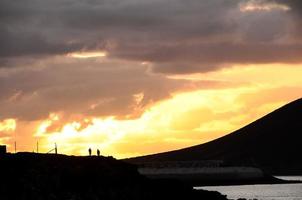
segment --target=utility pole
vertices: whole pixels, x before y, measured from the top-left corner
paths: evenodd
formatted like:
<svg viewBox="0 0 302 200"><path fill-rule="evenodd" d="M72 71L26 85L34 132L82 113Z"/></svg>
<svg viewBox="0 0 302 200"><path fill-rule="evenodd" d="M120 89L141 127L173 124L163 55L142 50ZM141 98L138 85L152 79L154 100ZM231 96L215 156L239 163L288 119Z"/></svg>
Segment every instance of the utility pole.
<svg viewBox="0 0 302 200"><path fill-rule="evenodd" d="M55 142L55 154L57 154L57 144Z"/></svg>
<svg viewBox="0 0 302 200"><path fill-rule="evenodd" d="M36 150L38 154L39 152L39 142L37 140L37 148L36 146L37 150Z"/></svg>
<svg viewBox="0 0 302 200"><path fill-rule="evenodd" d="M17 135L15 130L14 133L15 139L14 146L15 154L17 151Z"/></svg>

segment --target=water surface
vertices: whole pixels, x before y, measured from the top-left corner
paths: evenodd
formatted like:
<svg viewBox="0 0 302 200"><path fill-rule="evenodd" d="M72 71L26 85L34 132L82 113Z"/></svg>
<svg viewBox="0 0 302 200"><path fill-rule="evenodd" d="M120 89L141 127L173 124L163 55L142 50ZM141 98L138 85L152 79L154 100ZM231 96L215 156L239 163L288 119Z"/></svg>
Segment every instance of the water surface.
<svg viewBox="0 0 302 200"><path fill-rule="evenodd" d="M270 200L302 200L302 182L297 184L285 184L263 185L254 185L232 186L212 186L200 187L196 187L196 189L203 189L213 191L217 191L221 193L226 195L230 199L246 198L247 199ZM302 180L302 176L283 176L277 178L288 180Z"/></svg>

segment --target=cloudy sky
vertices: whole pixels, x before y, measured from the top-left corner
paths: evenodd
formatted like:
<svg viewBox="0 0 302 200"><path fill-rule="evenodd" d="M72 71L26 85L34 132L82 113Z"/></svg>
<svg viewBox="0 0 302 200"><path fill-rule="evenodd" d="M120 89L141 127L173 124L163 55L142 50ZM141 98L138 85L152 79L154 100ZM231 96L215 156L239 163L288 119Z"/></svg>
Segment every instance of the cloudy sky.
<svg viewBox="0 0 302 200"><path fill-rule="evenodd" d="M60 153L85 155L89 147L101 150L102 154L114 156L118 158L148 154L181 148L206 142L231 132L283 105L302 96L302 0L296 0L103 0L53 0L49 1L33 0L14 1L10 0L0 0L0 143L8 145L8 151L14 151L14 142L17 141L17 151L36 151L36 143L39 142L39 152L47 152L57 143Z"/></svg>

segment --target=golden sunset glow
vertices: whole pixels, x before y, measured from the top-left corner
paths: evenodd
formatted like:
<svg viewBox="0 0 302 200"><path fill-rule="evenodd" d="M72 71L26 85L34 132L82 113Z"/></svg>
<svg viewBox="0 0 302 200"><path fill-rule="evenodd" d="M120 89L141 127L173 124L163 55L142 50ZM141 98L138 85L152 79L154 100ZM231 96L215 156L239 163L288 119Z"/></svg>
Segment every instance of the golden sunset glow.
<svg viewBox="0 0 302 200"><path fill-rule="evenodd" d="M154 104L146 109L142 115L134 119L119 119L115 117L98 118L81 116L74 120L65 120L62 113L51 113L48 118L37 123L33 136L35 141L39 141L41 152L47 152L54 147L55 142L58 146L59 152L67 154L86 155L88 146L95 150L100 148L103 155L112 155L119 158L142 155L152 153L176 149L209 141L229 133L255 120L292 100L297 99L302 92L302 88L297 88L296 85L302 85L302 68L297 66L277 65L252 65L244 68L240 67L235 67L219 71L193 75L171 76L170 79L187 79L195 81L201 80L222 81L228 84L215 88L178 92L168 99ZM17 123L11 119L2 122L0 128L4 130L14 131ZM144 99L144 93L139 93L133 96L137 105ZM256 83L248 82L253 79ZM289 80L283 77L291 77ZM22 143L21 139L18 143Z"/></svg>
<svg viewBox="0 0 302 200"><path fill-rule="evenodd" d="M14 119L6 119L2 121L0 121L0 134L4 136L0 137L0 143L9 143L9 141L12 136L12 135L16 129L16 120Z"/></svg>
<svg viewBox="0 0 302 200"><path fill-rule="evenodd" d="M0 122L0 132L3 131L3 132L6 131L15 131L16 127L16 121L13 119L5 119L7 120L2 120L4 121Z"/></svg>

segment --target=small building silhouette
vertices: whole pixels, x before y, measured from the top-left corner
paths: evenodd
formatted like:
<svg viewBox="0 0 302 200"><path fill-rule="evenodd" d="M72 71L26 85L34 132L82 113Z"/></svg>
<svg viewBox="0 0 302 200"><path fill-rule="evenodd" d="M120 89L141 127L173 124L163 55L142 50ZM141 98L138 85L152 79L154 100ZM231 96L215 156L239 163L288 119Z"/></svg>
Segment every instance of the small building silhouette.
<svg viewBox="0 0 302 200"><path fill-rule="evenodd" d="M6 154L6 145L0 145L0 156Z"/></svg>

